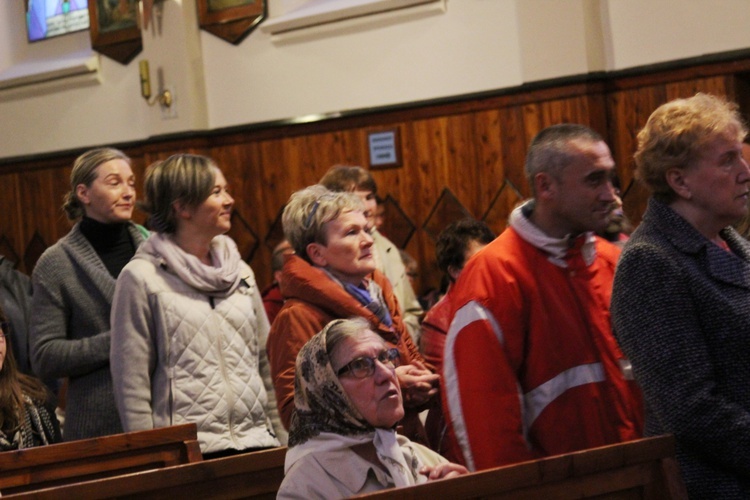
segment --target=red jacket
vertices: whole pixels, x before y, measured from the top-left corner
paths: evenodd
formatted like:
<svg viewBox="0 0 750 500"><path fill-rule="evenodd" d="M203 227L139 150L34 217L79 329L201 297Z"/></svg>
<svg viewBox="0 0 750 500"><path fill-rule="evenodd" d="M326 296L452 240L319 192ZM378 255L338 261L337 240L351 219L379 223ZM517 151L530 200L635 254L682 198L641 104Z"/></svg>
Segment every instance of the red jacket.
<svg viewBox="0 0 750 500"><path fill-rule="evenodd" d="M275 282L262 291L262 298L265 311L268 318L269 324L273 324L275 318L283 306L284 302L284 298L281 294L279 284Z"/></svg>
<svg viewBox="0 0 750 500"><path fill-rule="evenodd" d="M452 299L454 287L450 286L445 294L427 313L422 323L422 334L420 338L420 348L426 362L434 366L436 372L442 376L443 354L446 337L452 318ZM435 401L430 408L425 421L425 429L429 443L433 449L451 462L460 463L464 461L461 450L457 447L455 438L452 434L452 428L447 425L440 401Z"/></svg>
<svg viewBox="0 0 750 500"><path fill-rule="evenodd" d="M426 314L422 323L422 333L420 337L420 345L421 351L426 361L435 367L437 373L441 373L445 340L450 324L452 317L451 293L452 287L450 287L446 293Z"/></svg>
<svg viewBox="0 0 750 500"><path fill-rule="evenodd" d="M468 467L475 470L634 439L641 436L642 418L640 394L634 382L626 380L623 367L627 364L611 333L609 309L613 277L620 249L598 238L586 247L592 262L587 265L581 251L582 236L561 262L552 263L549 254L526 242L512 226L469 262L455 285L453 297L454 318L447 336L443 375L443 406Z"/></svg>
<svg viewBox="0 0 750 500"><path fill-rule="evenodd" d="M400 350L402 364L408 364L415 360L424 361L406 330L400 314L398 304L387 278L376 269L371 278L382 288L384 299L391 313L393 324L391 328L382 323L376 315L362 305L324 272L296 255L288 255L283 266L282 294L286 299L270 330L267 345L267 352L271 367L271 373L282 423L288 430L294 405L294 381L296 357L302 346L332 320L360 316L368 320L375 332Z"/></svg>

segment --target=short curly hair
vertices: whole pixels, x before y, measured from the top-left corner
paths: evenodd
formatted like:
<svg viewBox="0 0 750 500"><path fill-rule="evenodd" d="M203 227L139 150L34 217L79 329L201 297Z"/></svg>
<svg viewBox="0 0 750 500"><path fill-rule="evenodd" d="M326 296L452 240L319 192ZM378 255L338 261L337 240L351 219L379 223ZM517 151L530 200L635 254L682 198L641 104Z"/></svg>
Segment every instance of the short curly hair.
<svg viewBox="0 0 750 500"><path fill-rule="evenodd" d="M706 145L719 138L743 141L748 131L736 104L723 98L703 93L699 93L692 97L673 100L660 106L652 113L643 129L637 135L637 150L634 156L637 178L644 183L651 192L653 197L667 203L673 201L676 195L666 180L666 172L672 168L689 168Z"/></svg>
<svg viewBox="0 0 750 500"><path fill-rule="evenodd" d="M334 192L321 185L317 184L303 189L292 194L282 214L282 224L285 237L289 242L297 255L311 262L307 252L307 246L311 243L327 244L324 228L325 224L336 219L344 212L359 210L364 212L364 206L361 200L357 195L347 192Z"/></svg>
<svg viewBox="0 0 750 500"><path fill-rule="evenodd" d="M466 218L450 224L439 234L436 244L436 256L438 268L444 273L449 274L449 268L462 269L465 263L465 255L470 243L474 241L484 244L488 244L494 240L495 235L486 223L470 218Z"/></svg>

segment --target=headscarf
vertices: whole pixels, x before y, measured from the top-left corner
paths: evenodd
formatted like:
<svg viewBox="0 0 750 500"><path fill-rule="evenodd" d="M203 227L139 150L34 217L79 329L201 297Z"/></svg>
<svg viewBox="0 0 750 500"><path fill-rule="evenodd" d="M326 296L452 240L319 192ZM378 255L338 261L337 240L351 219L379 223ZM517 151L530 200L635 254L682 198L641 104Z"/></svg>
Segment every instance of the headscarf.
<svg viewBox="0 0 750 500"><path fill-rule="evenodd" d="M361 435L371 433L375 430L353 406L331 365L330 359L326 348L327 334L331 327L343 320L334 320L305 344L298 354L296 361L294 403L295 407L290 428L289 445L291 447L301 444L323 432L328 432L345 436Z"/></svg>
<svg viewBox="0 0 750 500"><path fill-rule="evenodd" d="M296 362L295 389L295 411L292 416L289 437L289 447L285 462L285 472L289 470L296 461L311 453L339 450L370 442L374 444L378 458L397 487L417 484L424 481L424 476L419 474L420 463L408 448L401 448L394 429L374 428L354 407L334 371L326 348L327 334L331 327L344 320L339 319L330 322L323 330L311 338L299 352Z"/></svg>

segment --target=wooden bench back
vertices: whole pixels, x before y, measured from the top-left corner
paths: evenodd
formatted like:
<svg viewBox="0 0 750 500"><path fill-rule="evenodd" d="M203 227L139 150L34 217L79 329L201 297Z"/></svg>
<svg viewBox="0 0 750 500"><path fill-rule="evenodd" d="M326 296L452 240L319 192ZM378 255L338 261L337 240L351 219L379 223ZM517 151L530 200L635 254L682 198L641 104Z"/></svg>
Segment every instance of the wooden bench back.
<svg viewBox="0 0 750 500"><path fill-rule="evenodd" d="M0 492L4 495L59 485L188 463L202 461L202 456L197 439L197 428L194 423L176 426L114 435L62 443L41 447L0 453Z"/></svg>
<svg viewBox="0 0 750 500"><path fill-rule="evenodd" d="M285 447L183 465L61 486L3 497L11 499L34 499L38 500L68 498L80 500L88 500L109 498L146 500L172 498L181 500L210 498L215 499L255 498L266 499L274 499L284 476L283 468L286 451Z"/></svg>
<svg viewBox="0 0 750 500"><path fill-rule="evenodd" d="M687 500L687 494L675 460L675 443L672 435L644 439L486 470L447 480L431 482L412 487L386 490L357 497L371 499L388 498L433 500L440 499L507 499L517 500L598 498L596 499L647 499L659 500L672 499Z"/></svg>

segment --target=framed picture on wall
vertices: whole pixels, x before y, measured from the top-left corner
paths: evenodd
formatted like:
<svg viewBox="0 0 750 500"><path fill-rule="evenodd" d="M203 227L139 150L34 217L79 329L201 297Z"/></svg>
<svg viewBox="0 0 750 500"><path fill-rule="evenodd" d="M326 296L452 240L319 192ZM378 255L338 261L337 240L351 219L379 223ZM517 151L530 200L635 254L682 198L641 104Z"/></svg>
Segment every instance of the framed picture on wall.
<svg viewBox="0 0 750 500"><path fill-rule="evenodd" d="M218 37L235 45L240 43L266 16L266 0L197 0L198 15L200 28L213 34Z"/></svg>
<svg viewBox="0 0 750 500"><path fill-rule="evenodd" d="M89 11L91 40L93 49L123 64L129 63L142 49L141 31L138 25L138 0L89 0L88 5Z"/></svg>

